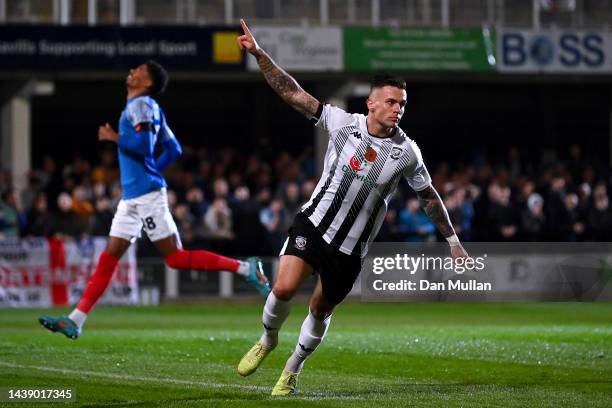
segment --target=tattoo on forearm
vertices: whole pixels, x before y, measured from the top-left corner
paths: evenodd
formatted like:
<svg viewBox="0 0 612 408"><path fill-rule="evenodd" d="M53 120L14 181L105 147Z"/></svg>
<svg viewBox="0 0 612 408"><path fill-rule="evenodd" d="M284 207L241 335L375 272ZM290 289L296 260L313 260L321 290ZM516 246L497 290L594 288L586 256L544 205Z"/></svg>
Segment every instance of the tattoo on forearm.
<svg viewBox="0 0 612 408"><path fill-rule="evenodd" d="M455 232L449 218L448 213L440 197L435 189L431 185L424 190L417 192L421 205L425 212L436 226L440 232L445 237L449 237L456 233Z"/></svg>
<svg viewBox="0 0 612 408"><path fill-rule="evenodd" d="M319 105L319 101L303 90L296 80L274 62L266 53L262 53L257 59L260 68L266 80L275 92L286 102L308 118L311 118L317 111Z"/></svg>

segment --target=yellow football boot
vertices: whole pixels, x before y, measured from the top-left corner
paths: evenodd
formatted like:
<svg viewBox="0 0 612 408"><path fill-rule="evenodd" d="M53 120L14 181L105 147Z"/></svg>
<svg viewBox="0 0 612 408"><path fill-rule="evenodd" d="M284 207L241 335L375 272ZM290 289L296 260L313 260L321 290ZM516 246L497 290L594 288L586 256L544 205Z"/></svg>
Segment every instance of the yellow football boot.
<svg viewBox="0 0 612 408"><path fill-rule="evenodd" d="M246 376L250 375L255 372L265 358L275 347L268 347L263 345L259 340L243 357L239 363L237 370L240 375Z"/></svg>
<svg viewBox="0 0 612 408"><path fill-rule="evenodd" d="M282 374L274 387L271 394L273 396L284 396L291 395L296 393L297 381L299 373L290 372L290 371L283 370Z"/></svg>

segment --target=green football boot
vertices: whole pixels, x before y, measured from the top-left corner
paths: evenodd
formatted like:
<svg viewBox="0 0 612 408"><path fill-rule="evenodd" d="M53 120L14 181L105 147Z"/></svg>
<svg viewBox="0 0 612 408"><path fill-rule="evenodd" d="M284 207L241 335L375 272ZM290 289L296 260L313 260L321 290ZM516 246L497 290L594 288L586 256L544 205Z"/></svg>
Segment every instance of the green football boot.
<svg viewBox="0 0 612 408"><path fill-rule="evenodd" d="M249 274L245 278L248 283L252 286L266 299L271 291L270 284L268 279L265 274L262 263L260 258L255 257L251 257L246 259L249 265Z"/></svg>
<svg viewBox="0 0 612 408"><path fill-rule="evenodd" d="M37 319L44 327L53 332L63 333L68 338L75 340L80 336L81 332L79 328L75 322L66 316L62 316L58 318L55 318L47 316L42 316Z"/></svg>

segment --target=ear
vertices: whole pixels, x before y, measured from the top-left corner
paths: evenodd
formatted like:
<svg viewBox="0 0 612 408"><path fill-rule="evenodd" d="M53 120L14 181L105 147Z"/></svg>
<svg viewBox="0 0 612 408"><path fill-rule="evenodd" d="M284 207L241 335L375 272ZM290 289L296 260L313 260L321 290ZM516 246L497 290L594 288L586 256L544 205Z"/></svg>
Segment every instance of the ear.
<svg viewBox="0 0 612 408"><path fill-rule="evenodd" d="M369 97L366 101L366 105L368 109L368 111L373 112L374 110L374 101L370 98Z"/></svg>

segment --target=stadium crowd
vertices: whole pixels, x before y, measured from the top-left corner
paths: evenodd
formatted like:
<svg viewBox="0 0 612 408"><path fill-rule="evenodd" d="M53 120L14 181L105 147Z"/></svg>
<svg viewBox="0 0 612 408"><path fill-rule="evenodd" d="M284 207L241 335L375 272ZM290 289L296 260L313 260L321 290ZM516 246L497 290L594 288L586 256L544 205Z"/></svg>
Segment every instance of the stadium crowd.
<svg viewBox="0 0 612 408"><path fill-rule="evenodd" d="M609 167L585 159L579 145L572 145L568 151L543 150L534 161L526 160L518 148L510 148L505 159L489 161L484 154L475 156L467 163L427 162L434 184L442 196L458 235L466 241L612 241L612 214L609 201ZM275 153L263 151L246 154L230 147L212 150L186 147L183 157L166 172L169 202L185 247L210 245L229 254L276 254L281 247L294 213L308 200L317 183L314 157L310 151L296 157L286 152ZM11 174L4 170L0 174L0 237L56 236L68 239L108 234L114 211L121 197L116 152L112 149L104 149L95 164L77 155L70 163L60 164L50 157L45 157L40 165L28 174L28 187L19 193L11 186ZM403 182L394 197L377 241L429 241L437 239L435 228L421 209L416 197Z"/></svg>

